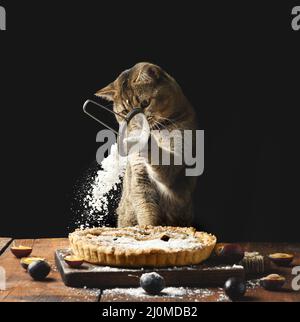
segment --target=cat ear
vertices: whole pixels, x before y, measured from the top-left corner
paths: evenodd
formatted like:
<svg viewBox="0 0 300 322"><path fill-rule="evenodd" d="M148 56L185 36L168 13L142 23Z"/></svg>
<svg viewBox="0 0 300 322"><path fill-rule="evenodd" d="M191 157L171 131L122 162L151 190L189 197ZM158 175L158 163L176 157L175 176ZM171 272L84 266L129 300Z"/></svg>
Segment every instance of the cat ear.
<svg viewBox="0 0 300 322"><path fill-rule="evenodd" d="M109 101L113 101L116 93L116 89L115 88L114 83L112 83L102 89L96 92L95 96L103 98Z"/></svg>
<svg viewBox="0 0 300 322"><path fill-rule="evenodd" d="M135 82L140 83L151 83L157 81L161 76L162 71L161 70L158 66L150 64L146 64L142 66L136 79Z"/></svg>

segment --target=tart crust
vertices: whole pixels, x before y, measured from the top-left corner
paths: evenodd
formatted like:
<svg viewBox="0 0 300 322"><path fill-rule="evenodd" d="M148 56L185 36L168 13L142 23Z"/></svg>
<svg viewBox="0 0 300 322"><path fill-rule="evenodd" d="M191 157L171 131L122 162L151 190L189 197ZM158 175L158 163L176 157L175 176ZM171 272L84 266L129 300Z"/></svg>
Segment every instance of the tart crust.
<svg viewBox="0 0 300 322"><path fill-rule="evenodd" d="M136 227L118 228L111 228L105 227L82 230L77 230L69 235L69 239L71 247L75 255L81 257L87 262L94 264L122 267L155 267L178 266L197 264L201 263L209 257L216 244L216 237L210 234L203 232L198 232L194 228L190 227L134 226Z"/></svg>

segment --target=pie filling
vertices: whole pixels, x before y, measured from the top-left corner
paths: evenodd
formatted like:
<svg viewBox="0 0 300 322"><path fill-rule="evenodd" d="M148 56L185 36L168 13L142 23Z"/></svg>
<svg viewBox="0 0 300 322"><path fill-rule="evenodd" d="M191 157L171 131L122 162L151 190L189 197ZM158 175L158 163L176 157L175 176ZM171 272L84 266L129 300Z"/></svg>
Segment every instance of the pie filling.
<svg viewBox="0 0 300 322"><path fill-rule="evenodd" d="M115 246L119 248L129 249L151 249L155 248L162 249L192 249L202 247L202 244L195 238L191 237L175 238L171 238L166 241L160 239L160 237L152 239L142 240L138 240L132 237L126 236L127 237L119 236L121 237L103 236L92 236L94 237L87 236L91 243L94 243L98 245L109 246Z"/></svg>
<svg viewBox="0 0 300 322"><path fill-rule="evenodd" d="M114 247L121 250L146 250L150 249L169 250L177 251L182 250L192 250L201 249L207 245L212 240L213 236L203 233L203 235L196 235L195 228L166 227L156 227L148 226L146 227L130 227L122 229L110 228L91 229L86 231L76 231L75 234L84 242L91 245Z"/></svg>

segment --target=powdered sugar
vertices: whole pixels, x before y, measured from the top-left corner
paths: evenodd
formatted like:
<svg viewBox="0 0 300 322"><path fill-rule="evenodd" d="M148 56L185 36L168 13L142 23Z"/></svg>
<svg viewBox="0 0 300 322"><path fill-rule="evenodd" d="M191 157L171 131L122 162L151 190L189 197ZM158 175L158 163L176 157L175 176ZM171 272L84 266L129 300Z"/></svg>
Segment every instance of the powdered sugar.
<svg viewBox="0 0 300 322"><path fill-rule="evenodd" d="M111 298L111 300L115 300L130 301L155 298L157 299L161 298L162 300L167 298L171 298L183 300L192 300L196 302L203 301L216 301L218 302L229 301L228 297L226 296L221 288L216 289L200 288L178 287L168 287L164 288L162 292L158 295L151 295L147 293L140 287L136 288L117 288L104 290L102 296Z"/></svg>
<svg viewBox="0 0 300 322"><path fill-rule="evenodd" d="M225 265L208 266L203 269L208 270L243 270L243 266L241 265L234 264L232 265L227 265L223 266Z"/></svg>
<svg viewBox="0 0 300 322"><path fill-rule="evenodd" d="M98 226L103 226L105 217L108 215L109 210L108 208L109 204L114 202L115 197L114 192L117 192L118 187L125 173L127 162L127 157L121 157L119 154L117 142L111 148L110 154L101 162L101 169L97 171L96 175L90 180L91 182L89 187L84 187L86 191L82 201L84 208L80 218L77 223L81 229L88 228L95 225L96 221Z"/></svg>
<svg viewBox="0 0 300 322"><path fill-rule="evenodd" d="M140 287L136 288L117 288L105 290L102 295L117 295L137 297L163 297L161 298L168 297L179 297L183 298L184 296L193 295L198 294L196 295L208 296L213 294L212 290L206 289L194 289L182 287L168 287L164 288L162 292L158 295L151 295L147 293Z"/></svg>
<svg viewBox="0 0 300 322"><path fill-rule="evenodd" d="M246 281L246 284L247 288L253 289L256 288L260 286L260 279L254 279Z"/></svg>
<svg viewBox="0 0 300 322"><path fill-rule="evenodd" d="M216 297L216 302L228 302L230 301L228 297L227 298L226 294L222 293L219 293L217 299Z"/></svg>
<svg viewBox="0 0 300 322"><path fill-rule="evenodd" d="M113 236L105 236L101 235L101 236L94 237L94 241L102 245L115 246L121 248L134 250L143 249L141 250L150 249L156 249L165 250L174 249L178 250L185 249L200 249L204 246L202 245L197 238L190 236L184 239L180 238L171 238L167 241L162 240L158 238L157 239L141 240L137 240L128 236L124 237L122 236L117 238Z"/></svg>

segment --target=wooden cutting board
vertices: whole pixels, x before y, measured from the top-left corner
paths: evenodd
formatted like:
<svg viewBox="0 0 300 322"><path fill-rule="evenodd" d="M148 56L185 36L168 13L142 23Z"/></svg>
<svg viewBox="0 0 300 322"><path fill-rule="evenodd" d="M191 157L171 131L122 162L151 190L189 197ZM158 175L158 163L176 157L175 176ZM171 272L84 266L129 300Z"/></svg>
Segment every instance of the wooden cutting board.
<svg viewBox="0 0 300 322"><path fill-rule="evenodd" d="M71 268L64 262L64 257L68 254L68 250L56 250L55 256L56 264L59 271L66 286L75 287L101 288L128 287L135 287L139 286L139 278L143 273L155 271L162 275L165 279L167 286L184 286L194 287L223 286L226 280L231 277L245 278L244 268L241 265L227 266L222 265L216 266L208 262L198 265L178 267L154 268L121 268L105 266L99 266L87 263L84 263L81 268L77 269Z"/></svg>

